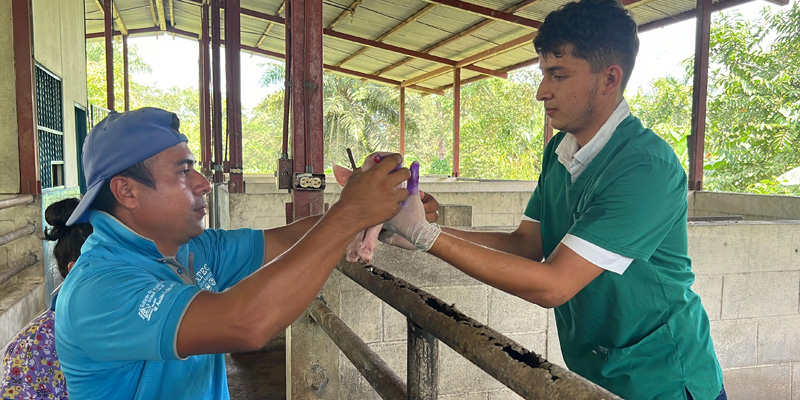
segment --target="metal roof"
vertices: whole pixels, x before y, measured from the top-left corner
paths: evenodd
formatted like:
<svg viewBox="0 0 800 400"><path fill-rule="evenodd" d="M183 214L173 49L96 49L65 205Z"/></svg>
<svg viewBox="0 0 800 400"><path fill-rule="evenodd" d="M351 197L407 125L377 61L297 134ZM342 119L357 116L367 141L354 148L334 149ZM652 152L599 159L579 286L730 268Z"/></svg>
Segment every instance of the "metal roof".
<svg viewBox="0 0 800 400"><path fill-rule="evenodd" d="M460 80L464 83L491 76L505 77L508 71L536 63L537 56L531 44L537 26L546 16L570 0L472 0L468 2L451 0L323 0L323 62L327 70L389 84L430 92L440 92L452 85L454 66L462 67ZM114 0L114 31L134 36L168 33L198 39L201 28L201 7L204 0ZM284 54L284 29L285 5L283 0L241 0L241 42L243 51L279 58ZM693 17L696 0L622 0L642 31ZM87 38L101 38L104 32L102 0L85 0ZM749 0L715 0L713 10L744 3Z"/></svg>

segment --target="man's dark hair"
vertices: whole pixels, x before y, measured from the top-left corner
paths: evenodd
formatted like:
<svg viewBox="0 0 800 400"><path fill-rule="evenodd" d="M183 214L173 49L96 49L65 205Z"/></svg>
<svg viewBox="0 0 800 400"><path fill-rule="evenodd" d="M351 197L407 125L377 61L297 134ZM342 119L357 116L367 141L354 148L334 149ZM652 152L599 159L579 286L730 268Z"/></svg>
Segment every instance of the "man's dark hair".
<svg viewBox="0 0 800 400"><path fill-rule="evenodd" d="M151 157L130 167L115 175L120 176L129 177L151 188L156 189L156 182L153 175L152 168L154 157ZM105 180L102 188L95 199L92 203L92 208L112 215L117 203L117 201L110 188L110 183L113 177Z"/></svg>
<svg viewBox="0 0 800 400"><path fill-rule="evenodd" d="M636 25L631 16L617 0L582 0L578 2L569 3L548 15L542 24L533 42L535 50L544 59L550 56L562 57L568 45L572 46L571 56L587 60L591 68L592 72L596 73L613 64L619 65L623 70L621 90L623 92L632 73L639 47Z"/></svg>

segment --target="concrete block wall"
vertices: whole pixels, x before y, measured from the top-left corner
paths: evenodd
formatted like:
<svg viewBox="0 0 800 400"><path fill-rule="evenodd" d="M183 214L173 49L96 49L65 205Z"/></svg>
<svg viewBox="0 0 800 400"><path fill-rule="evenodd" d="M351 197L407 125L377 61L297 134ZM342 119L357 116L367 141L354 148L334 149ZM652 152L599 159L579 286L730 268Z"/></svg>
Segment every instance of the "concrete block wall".
<svg viewBox="0 0 800 400"><path fill-rule="evenodd" d="M800 221L745 221L712 223L694 222L689 225L689 243L696 279L693 289L700 295L711 320L711 333L723 371L726 388L731 398L744 399L800 399L800 286Z"/></svg>
<svg viewBox="0 0 800 400"><path fill-rule="evenodd" d="M689 199L690 216L740 215L746 220L791 220L800 219L800 197L792 196L763 195L739 193L709 192L700 191L698 192L690 192Z"/></svg>
<svg viewBox="0 0 800 400"><path fill-rule="evenodd" d="M435 196L440 204L467 205L472 207L472 227L496 227L517 226L536 183L529 181L488 181L466 180L455 178L441 178L421 177L420 189ZM291 202L291 195L285 190L278 190L273 176L257 175L249 175L245 177L247 194L230 197L230 227L248 227L262 229L285 225L285 203ZM327 177L327 186L325 192L325 202L332 205L337 200L341 190L332 175Z"/></svg>
<svg viewBox="0 0 800 400"><path fill-rule="evenodd" d="M28 223L34 223L36 228L34 233L20 238L0 247L0 274L4 273L30 254L34 254L38 262L34 265L27 268L0 286L0 345L3 350L23 326L45 309L45 283L42 260L42 243L37 235L40 231L41 225L41 206L38 198L33 203L0 210L0 235L25 227ZM0 195L0 200L16 196Z"/></svg>
<svg viewBox="0 0 800 400"><path fill-rule="evenodd" d="M693 288L700 295L711 320L711 333L724 373L726 389L732 399L800 399L800 294L800 198L697 192L689 194L690 215L744 215L747 221L689 223L689 246L696 278ZM553 362L563 366L553 313L482 284L428 255L404 251L378 244L374 264L430 292L473 318L485 323ZM325 334L306 317L301 317L287 333L287 378L291 399L378 399L377 395ZM358 334L404 379L406 365L405 320L399 313L335 271L322 293L329 305ZM491 226L507 230L514 229L519 222L500 215L489 217L480 225L479 209L487 216L493 208L503 208L521 215L533 186L525 192L521 190L527 183L468 182L472 191L462 191L459 181L427 182L422 188L434 194L441 203L473 205L473 226L485 228ZM442 399L472 399L491 400L520 398L443 344L440 348L440 393ZM231 196L232 224L247 224L277 208L281 213L274 219L275 227L284 222L283 205L289 195L275 201L263 193ZM325 198L328 203L334 202L339 191L337 187ZM510 203L498 207L500 197Z"/></svg>

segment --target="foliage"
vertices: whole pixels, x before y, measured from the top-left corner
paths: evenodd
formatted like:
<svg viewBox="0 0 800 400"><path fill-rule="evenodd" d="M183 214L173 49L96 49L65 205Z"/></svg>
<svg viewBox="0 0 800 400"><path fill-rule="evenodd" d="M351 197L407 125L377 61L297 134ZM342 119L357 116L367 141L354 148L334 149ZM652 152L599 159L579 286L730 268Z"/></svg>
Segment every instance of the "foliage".
<svg viewBox="0 0 800 400"><path fill-rule="evenodd" d="M199 95L197 88L186 88L174 87L164 90L151 86L139 84L131 79L129 85L130 109L135 109L147 106L160 108L174 112L178 115L181 121L181 132L185 134L189 140L189 146L196 157L200 157ZM89 103L103 108L107 108L105 49L105 42L87 42L87 82ZM114 53L114 84L115 108L119 111L124 109L124 94L122 44L120 38L116 37L113 47ZM128 45L129 73L151 73L151 68L138 53L137 45Z"/></svg>
<svg viewBox="0 0 800 400"><path fill-rule="evenodd" d="M739 14L716 14L712 25L707 123L704 160L705 190L800 195L800 187L780 185L776 177L800 164L800 81L800 20L800 2L784 11L763 10L760 21L752 21ZM490 78L464 85L461 90L460 173L461 177L490 179L536 179L540 169L542 148L543 112L535 95L540 76L536 67L512 73L507 80ZM339 75L325 74L323 78L324 161L327 170L333 162L348 165L345 149L350 147L359 161L372 151L399 151L399 91L395 88L378 85ZM453 98L450 90L443 96L423 94L408 89L406 99L406 160L420 160L422 174L451 175L453 168ZM633 112L673 147L684 165L688 167L687 137L691 130L691 59L685 61L686 73L683 77L666 77L655 79L647 90L641 90L627 98ZM283 89L284 69L282 63L263 63L263 86L276 88L256 107L243 115L243 152L245 173L273 173L282 150L284 93ZM156 106L177 112L182 119L182 130L189 136L192 150L199 156L199 133L198 96L196 88L174 88L164 90L131 82L131 107ZM105 64L103 42L89 42L87 46L87 66L90 102L105 107ZM115 46L115 92L117 104L122 105L122 63L121 46L118 40ZM137 72L149 72L149 66L138 56L136 46L130 46L130 69Z"/></svg>
<svg viewBox="0 0 800 400"><path fill-rule="evenodd" d="M800 194L797 187L780 186L775 177L800 165L800 154L797 150L800 140L800 61L795 55L800 53L800 4L796 1L789 10L779 11L763 9L759 20L750 20L737 13L716 15L711 31L706 134L704 161L704 189L721 191L786 194ZM670 77L655 80L650 91L637 93L631 100L631 105L637 115L670 143L686 165L687 160L685 138L690 133L691 115L691 60L686 60L687 75L681 79Z"/></svg>

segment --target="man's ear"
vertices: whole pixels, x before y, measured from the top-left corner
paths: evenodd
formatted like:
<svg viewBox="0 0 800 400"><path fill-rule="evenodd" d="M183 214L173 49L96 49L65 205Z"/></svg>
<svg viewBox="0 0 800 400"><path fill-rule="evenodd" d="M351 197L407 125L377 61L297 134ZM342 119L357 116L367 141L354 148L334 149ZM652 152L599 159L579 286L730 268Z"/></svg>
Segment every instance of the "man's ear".
<svg viewBox="0 0 800 400"><path fill-rule="evenodd" d="M602 79L603 87L602 95L610 95L619 90L621 93L621 88L623 76L623 72L622 68L618 65L612 64L603 71Z"/></svg>
<svg viewBox="0 0 800 400"><path fill-rule="evenodd" d="M138 207L138 200L136 194L135 185L139 183L131 178L122 176L114 176L110 182L110 189L120 206L130 210Z"/></svg>

